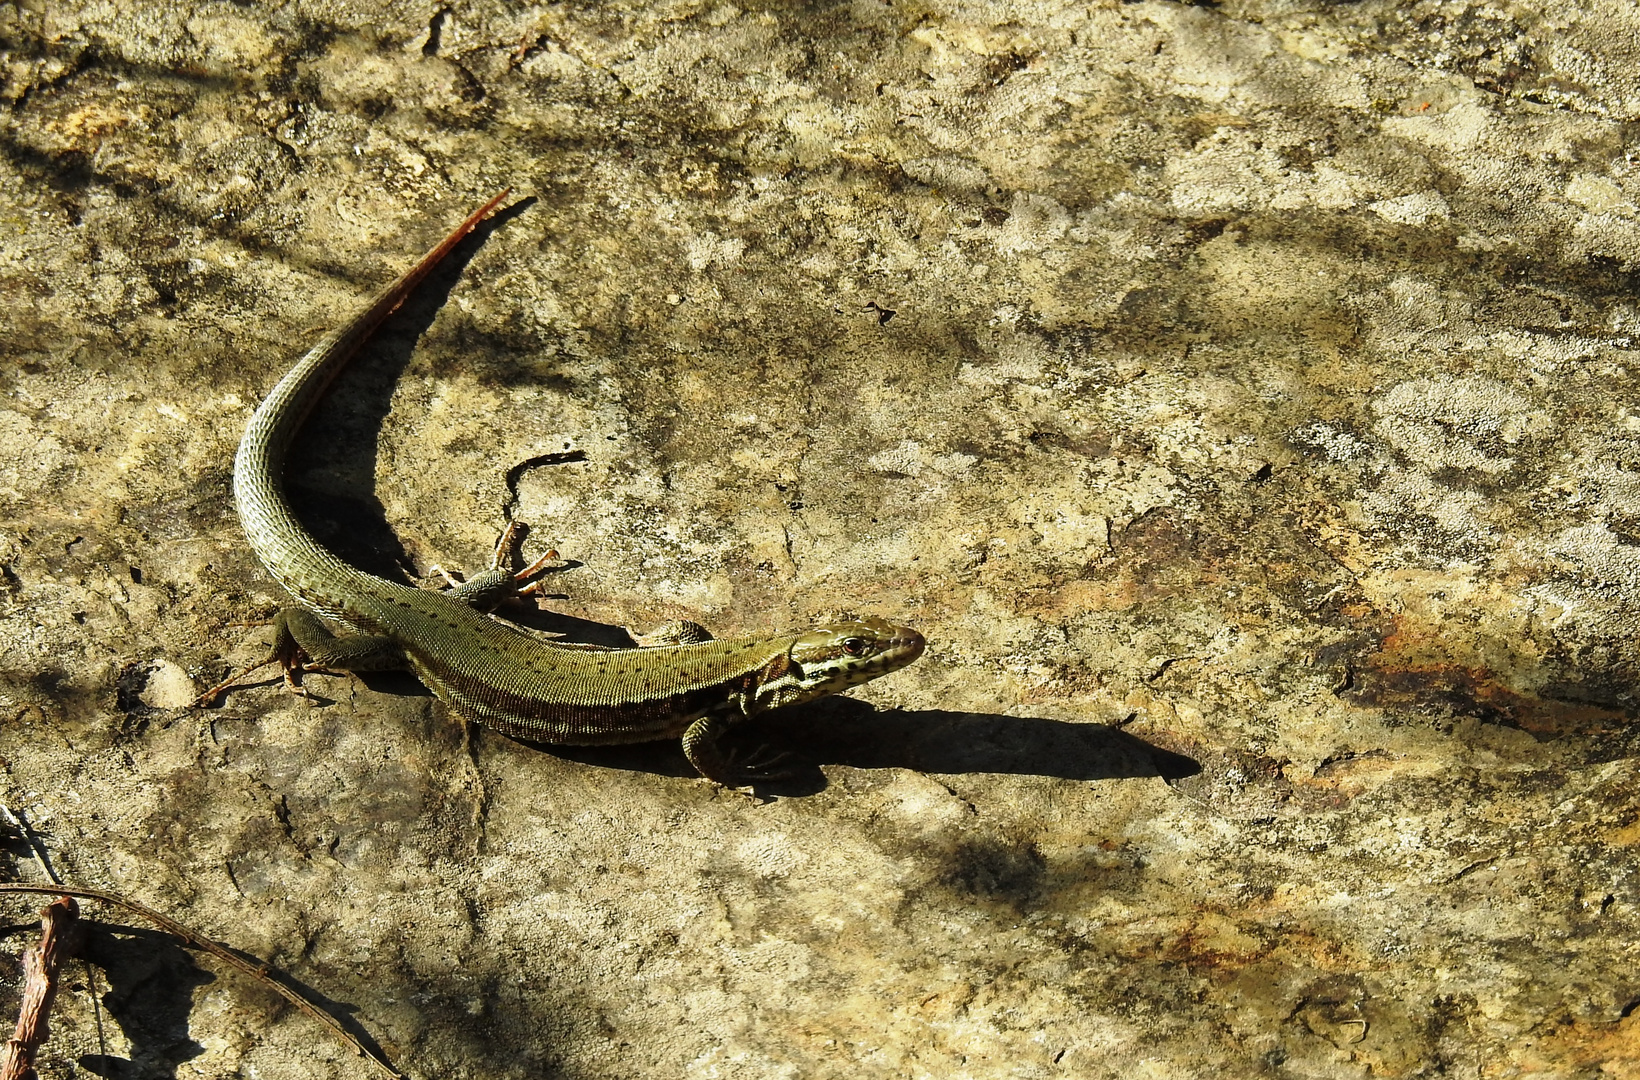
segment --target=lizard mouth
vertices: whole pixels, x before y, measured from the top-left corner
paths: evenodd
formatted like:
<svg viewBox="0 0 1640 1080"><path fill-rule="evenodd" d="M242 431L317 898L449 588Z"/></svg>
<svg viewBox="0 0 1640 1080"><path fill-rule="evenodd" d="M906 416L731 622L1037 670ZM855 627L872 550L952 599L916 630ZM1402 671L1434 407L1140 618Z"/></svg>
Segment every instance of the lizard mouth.
<svg viewBox="0 0 1640 1080"><path fill-rule="evenodd" d="M884 670L893 670L909 664L922 655L926 646L926 640L921 633L908 627L895 626L893 635L882 651L881 658Z"/></svg>

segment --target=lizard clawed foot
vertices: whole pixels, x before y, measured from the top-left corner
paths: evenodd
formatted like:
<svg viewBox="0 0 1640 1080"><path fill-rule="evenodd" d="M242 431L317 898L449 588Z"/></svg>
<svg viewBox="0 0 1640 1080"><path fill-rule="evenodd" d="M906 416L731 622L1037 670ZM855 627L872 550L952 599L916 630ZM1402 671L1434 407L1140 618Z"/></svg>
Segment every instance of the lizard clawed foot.
<svg viewBox="0 0 1640 1080"><path fill-rule="evenodd" d="M446 586L452 589L458 589L464 582L444 568L441 564L434 564L429 567L428 575L437 575L443 578Z"/></svg>
<svg viewBox="0 0 1640 1080"><path fill-rule="evenodd" d="M232 674L227 678L200 694L190 704L192 708L208 707L216 702L227 690L241 683L249 676L255 672L279 662L281 658L275 654L266 659ZM288 682L289 675L288 670L286 676Z"/></svg>
<svg viewBox="0 0 1640 1080"><path fill-rule="evenodd" d="M511 577L522 580L535 575L544 563L558 558L556 551L550 551L525 570L515 575L510 568L520 560L522 541L528 530L527 526L520 522L515 521L510 523L497 540L485 572L489 576ZM449 588L458 589L465 583L463 579L452 573L440 564L429 566L428 574L441 576Z"/></svg>
<svg viewBox="0 0 1640 1080"><path fill-rule="evenodd" d="M706 781L713 784L717 791L747 799L753 806L762 806L774 801L771 797L759 795L752 785L738 786L732 786L714 781Z"/></svg>
<svg viewBox="0 0 1640 1080"><path fill-rule="evenodd" d="M802 770L796 766L778 767L785 763L793 761L795 755L789 751L771 752L767 744L762 744L751 751L744 761L736 762L737 753L731 750L726 756L726 763L734 773L746 778L758 780L771 780L790 779L800 774Z"/></svg>
<svg viewBox="0 0 1640 1080"><path fill-rule="evenodd" d="M795 755L789 752L770 753L768 745L760 745L750 752L744 761L736 761L739 756L733 749L724 755L723 763L730 774L750 782L739 786L716 780L710 780L719 790L746 798L754 805L763 805L774 801L773 797L759 794L756 790L755 783L793 778L803 773L800 767L777 768L783 763L792 760Z"/></svg>
<svg viewBox="0 0 1640 1080"><path fill-rule="evenodd" d="M490 610L511 597L542 592L541 576L569 569L580 564L570 560L562 559L556 550L549 550L526 567L516 572L510 568L520 560L520 548L528 527L518 521L509 524L498 540L488 565L484 570L464 580L439 565L432 566L428 572L442 577L448 590L444 595L483 610Z"/></svg>
<svg viewBox="0 0 1640 1080"><path fill-rule="evenodd" d="M516 595L523 596L543 591L545 584L544 575L571 569L578 565L575 561L561 558L555 549L550 549L525 568L511 575L512 580L525 583L516 590Z"/></svg>
<svg viewBox="0 0 1640 1080"><path fill-rule="evenodd" d="M349 673L305 665L306 657L299 645L282 639L265 659L238 671L199 695L190 703L192 707L207 707L232 688L243 683L251 674L278 663L282 670L284 686L291 692L305 698L312 697L302 685L302 676L307 673L340 675Z"/></svg>
<svg viewBox="0 0 1640 1080"><path fill-rule="evenodd" d="M562 559L556 549L550 548L524 568L510 574L510 580L523 583L516 593L521 596L542 591L544 575L573 568L577 564L572 560ZM519 561L522 541L528 527L517 521L510 523L498 541L490 569L506 574L508 567Z"/></svg>
<svg viewBox="0 0 1640 1080"><path fill-rule="evenodd" d="M310 704L323 703L324 699L316 699L314 694L306 688L302 679L307 675L314 674L340 678L357 679L356 673L348 670L301 664L296 664L285 671L284 683L287 690Z"/></svg>

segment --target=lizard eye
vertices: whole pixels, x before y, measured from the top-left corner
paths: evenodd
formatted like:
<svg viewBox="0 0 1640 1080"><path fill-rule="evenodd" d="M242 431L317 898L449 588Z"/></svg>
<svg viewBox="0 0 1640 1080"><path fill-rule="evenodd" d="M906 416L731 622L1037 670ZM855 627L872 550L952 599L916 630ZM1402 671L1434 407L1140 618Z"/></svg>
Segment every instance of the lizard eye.
<svg viewBox="0 0 1640 1080"><path fill-rule="evenodd" d="M867 652L868 644L866 639L859 637L851 637L843 640L841 644L843 651L854 658L862 656Z"/></svg>

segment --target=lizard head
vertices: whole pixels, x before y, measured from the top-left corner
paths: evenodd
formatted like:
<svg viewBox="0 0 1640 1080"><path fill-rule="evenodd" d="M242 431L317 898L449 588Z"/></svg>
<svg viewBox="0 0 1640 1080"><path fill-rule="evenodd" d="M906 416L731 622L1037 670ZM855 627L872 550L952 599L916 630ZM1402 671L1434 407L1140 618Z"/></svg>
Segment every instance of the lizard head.
<svg viewBox="0 0 1640 1080"><path fill-rule="evenodd" d="M793 638L789 650L766 669L765 677L754 693L756 712L803 702L857 685L910 664L924 652L925 640L918 631L873 617L816 627Z"/></svg>

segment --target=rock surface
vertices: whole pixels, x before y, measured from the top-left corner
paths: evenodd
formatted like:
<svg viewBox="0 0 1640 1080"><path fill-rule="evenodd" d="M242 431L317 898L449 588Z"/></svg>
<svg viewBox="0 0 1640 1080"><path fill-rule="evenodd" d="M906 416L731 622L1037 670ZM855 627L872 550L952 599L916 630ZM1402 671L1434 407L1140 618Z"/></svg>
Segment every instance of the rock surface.
<svg viewBox="0 0 1640 1080"><path fill-rule="evenodd" d="M28 0L0 9L0 379L0 790L73 883L119 890L274 964L346 1012L412 1076L605 1078L1639 1076L1640 718L1640 14L1630 0L1139 3L399 3L191 4ZM918 665L745 736L794 751L807 770L757 806L694 781L675 746L553 753L457 725L411 679L314 680L311 704L266 683L199 711L189 696L260 652L280 594L244 547L228 494L231 453L251 408L295 356L489 194L511 183L520 201L400 314L317 415L291 484L316 533L367 570L431 585L431 564L478 566L509 517L585 565L554 580L561 614L634 627L690 616L721 632L757 632L855 610L910 622L933 642ZM94 937L103 1043L84 987L62 995L43 1073L162 1076L364 1076L370 1071L300 1013L156 935ZM16 844L9 876L40 879Z"/></svg>

